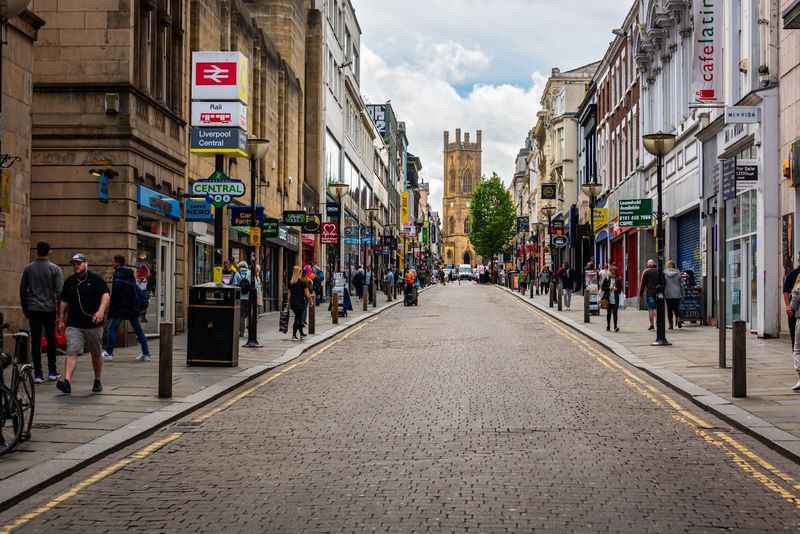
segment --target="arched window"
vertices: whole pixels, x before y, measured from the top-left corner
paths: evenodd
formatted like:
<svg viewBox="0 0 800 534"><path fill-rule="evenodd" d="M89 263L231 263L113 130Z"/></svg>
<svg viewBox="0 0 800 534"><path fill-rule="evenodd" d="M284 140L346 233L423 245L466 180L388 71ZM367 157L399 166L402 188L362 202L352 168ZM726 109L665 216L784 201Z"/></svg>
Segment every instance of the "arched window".
<svg viewBox="0 0 800 534"><path fill-rule="evenodd" d="M455 234L456 232L456 227L455 218L451 216L449 220L449 233L451 234Z"/></svg>
<svg viewBox="0 0 800 534"><path fill-rule="evenodd" d="M455 194L457 193L457 189L456 174L454 169L450 169L450 175L449 190L450 194Z"/></svg>
<svg viewBox="0 0 800 534"><path fill-rule="evenodd" d="M469 234L470 232L470 223L469 218L466 218L464 221L464 232L465 234Z"/></svg>
<svg viewBox="0 0 800 534"><path fill-rule="evenodd" d="M471 174L469 170L465 170L462 176L462 193L472 193L472 178Z"/></svg>

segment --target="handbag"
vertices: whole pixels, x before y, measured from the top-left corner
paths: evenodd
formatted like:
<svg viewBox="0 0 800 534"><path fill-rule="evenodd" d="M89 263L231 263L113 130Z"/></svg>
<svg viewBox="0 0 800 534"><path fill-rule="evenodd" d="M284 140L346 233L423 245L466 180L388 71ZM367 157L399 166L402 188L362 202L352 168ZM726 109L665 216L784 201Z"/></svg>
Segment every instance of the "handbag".
<svg viewBox="0 0 800 534"><path fill-rule="evenodd" d="M600 308L603 309L608 309L609 307L609 299L605 297L603 297L600 301Z"/></svg>
<svg viewBox="0 0 800 534"><path fill-rule="evenodd" d="M289 320L290 316L289 312L286 308L284 303L284 308L280 311L279 322L279 331L284 334L288 333Z"/></svg>

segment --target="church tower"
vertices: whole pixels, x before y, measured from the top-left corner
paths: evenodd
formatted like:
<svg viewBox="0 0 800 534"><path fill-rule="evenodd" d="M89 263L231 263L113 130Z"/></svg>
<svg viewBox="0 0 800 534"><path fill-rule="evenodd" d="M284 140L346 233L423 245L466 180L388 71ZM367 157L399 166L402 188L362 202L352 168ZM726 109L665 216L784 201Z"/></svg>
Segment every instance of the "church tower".
<svg viewBox="0 0 800 534"><path fill-rule="evenodd" d="M482 150L481 146L482 130L477 130L475 142L470 142L470 133L465 133L463 140L461 129L456 129L454 142L450 142L450 131L444 131L444 140L443 159L444 163L443 226L444 260L446 264L468 264L474 266L480 262L469 240L470 227L470 200L481 179L481 164Z"/></svg>

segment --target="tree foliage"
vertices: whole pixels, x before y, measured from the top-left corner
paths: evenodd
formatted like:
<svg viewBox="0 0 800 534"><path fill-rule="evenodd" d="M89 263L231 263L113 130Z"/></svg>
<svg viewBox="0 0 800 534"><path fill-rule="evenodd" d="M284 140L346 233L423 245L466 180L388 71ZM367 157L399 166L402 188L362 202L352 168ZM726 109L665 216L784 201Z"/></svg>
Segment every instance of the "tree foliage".
<svg viewBox="0 0 800 534"><path fill-rule="evenodd" d="M470 240L477 254L487 261L491 261L494 256L507 250L515 234L516 214L510 192L505 188L498 174L494 173L490 179L481 181L474 193L471 201Z"/></svg>

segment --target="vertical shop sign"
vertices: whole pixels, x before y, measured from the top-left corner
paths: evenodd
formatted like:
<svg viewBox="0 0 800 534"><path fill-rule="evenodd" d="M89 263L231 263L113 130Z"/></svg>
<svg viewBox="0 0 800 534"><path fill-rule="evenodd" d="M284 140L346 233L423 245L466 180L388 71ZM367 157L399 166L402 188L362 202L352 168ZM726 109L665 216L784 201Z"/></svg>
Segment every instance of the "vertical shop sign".
<svg viewBox="0 0 800 534"><path fill-rule="evenodd" d="M701 104L720 104L723 100L722 42L723 30L722 4L724 0L702 0L694 3L694 23L695 49L693 72L693 89L695 102Z"/></svg>

